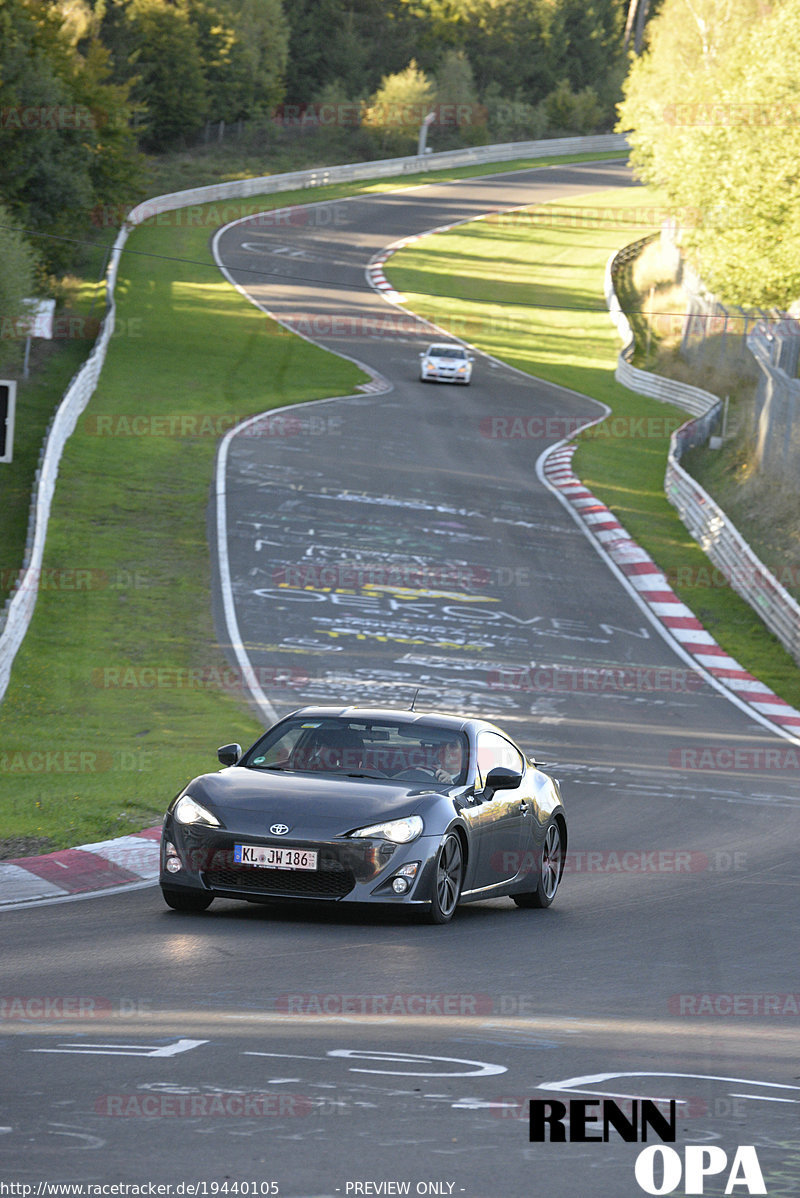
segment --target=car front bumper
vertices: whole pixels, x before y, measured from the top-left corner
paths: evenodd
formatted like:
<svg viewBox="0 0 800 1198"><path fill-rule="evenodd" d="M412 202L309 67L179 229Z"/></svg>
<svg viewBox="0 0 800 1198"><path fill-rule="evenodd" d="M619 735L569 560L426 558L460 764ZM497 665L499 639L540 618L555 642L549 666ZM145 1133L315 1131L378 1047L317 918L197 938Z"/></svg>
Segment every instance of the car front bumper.
<svg viewBox="0 0 800 1198"><path fill-rule="evenodd" d="M336 838L326 841L282 841L237 834L225 829L180 825L168 815L162 832L160 882L163 888L201 892L219 897L255 902L298 899L320 902L333 901L358 903L379 902L410 904L430 902L434 861L440 838L424 835L407 844L399 845L380 839ZM290 870L238 864L234 860L234 845L243 841L248 844L313 850L319 853L317 870ZM397 894L391 886L401 867L416 863L418 867L406 893ZM167 845L173 846L174 852L168 853ZM177 860L179 868L168 864Z"/></svg>

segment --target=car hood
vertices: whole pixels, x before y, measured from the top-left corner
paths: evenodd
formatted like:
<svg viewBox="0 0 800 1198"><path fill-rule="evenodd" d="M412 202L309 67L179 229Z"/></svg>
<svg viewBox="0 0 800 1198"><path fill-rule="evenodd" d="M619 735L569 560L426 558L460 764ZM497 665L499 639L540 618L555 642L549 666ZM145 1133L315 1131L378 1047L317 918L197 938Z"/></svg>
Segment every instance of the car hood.
<svg viewBox="0 0 800 1198"><path fill-rule="evenodd" d="M265 836L274 822L288 825L290 839L341 835L356 828L421 811L431 802L443 797L442 792L433 792L418 783L397 785L387 781L272 771L262 771L234 766L217 773L203 775L193 780L184 790L218 817L226 829L243 834Z"/></svg>

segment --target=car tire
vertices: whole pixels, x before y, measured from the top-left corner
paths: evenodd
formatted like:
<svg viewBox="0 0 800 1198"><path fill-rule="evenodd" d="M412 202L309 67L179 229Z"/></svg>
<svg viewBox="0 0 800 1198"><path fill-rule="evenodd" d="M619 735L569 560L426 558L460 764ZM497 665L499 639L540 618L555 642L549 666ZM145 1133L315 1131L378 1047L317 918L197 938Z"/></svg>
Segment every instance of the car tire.
<svg viewBox="0 0 800 1198"><path fill-rule="evenodd" d="M530 892L512 895L514 903L520 908L548 908L555 898L564 868L564 840L561 828L557 820L552 820L546 827L541 850L541 865L536 889Z"/></svg>
<svg viewBox="0 0 800 1198"><path fill-rule="evenodd" d="M197 913L205 911L213 901L213 895L209 895L202 892L162 887L162 894L165 902L173 910L186 913Z"/></svg>
<svg viewBox="0 0 800 1198"><path fill-rule="evenodd" d="M464 861L462 844L459 835L451 832L445 836L436 855L434 871L433 892L429 912L430 922L439 925L447 923L453 918L460 897L464 875Z"/></svg>

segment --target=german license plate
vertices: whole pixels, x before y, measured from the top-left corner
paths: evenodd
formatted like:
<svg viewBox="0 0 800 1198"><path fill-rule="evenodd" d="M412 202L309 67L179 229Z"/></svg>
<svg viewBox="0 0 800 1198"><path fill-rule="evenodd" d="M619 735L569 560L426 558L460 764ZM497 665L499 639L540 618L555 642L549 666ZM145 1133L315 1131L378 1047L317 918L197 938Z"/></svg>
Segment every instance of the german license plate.
<svg viewBox="0 0 800 1198"><path fill-rule="evenodd" d="M318 851L274 846L259 846L240 844L234 844L234 863L267 868L291 870L316 870L318 866Z"/></svg>

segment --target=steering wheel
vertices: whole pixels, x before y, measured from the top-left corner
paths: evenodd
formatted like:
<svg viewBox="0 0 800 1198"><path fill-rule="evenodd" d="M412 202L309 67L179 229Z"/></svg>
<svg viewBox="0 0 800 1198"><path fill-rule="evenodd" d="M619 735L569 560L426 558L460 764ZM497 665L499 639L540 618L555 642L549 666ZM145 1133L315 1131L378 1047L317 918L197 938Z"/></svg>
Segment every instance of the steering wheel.
<svg viewBox="0 0 800 1198"><path fill-rule="evenodd" d="M432 767L417 766L406 768L394 776L399 779L409 775L415 775L421 773L435 777L437 772Z"/></svg>

